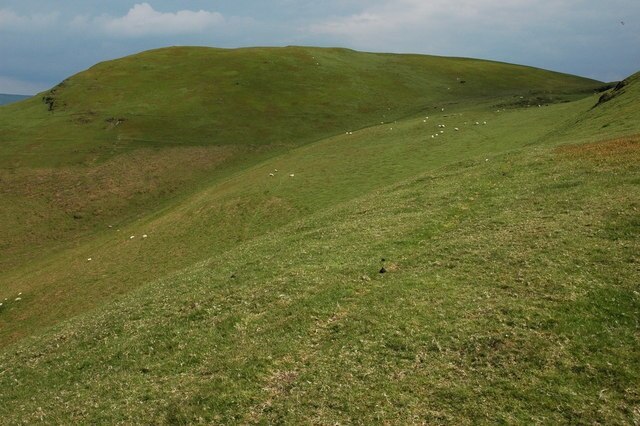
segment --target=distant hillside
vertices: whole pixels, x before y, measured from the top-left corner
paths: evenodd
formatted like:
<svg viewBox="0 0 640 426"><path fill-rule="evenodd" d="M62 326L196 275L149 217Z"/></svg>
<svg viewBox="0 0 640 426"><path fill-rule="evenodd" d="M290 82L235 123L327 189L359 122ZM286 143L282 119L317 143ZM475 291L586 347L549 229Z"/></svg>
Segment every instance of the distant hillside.
<svg viewBox="0 0 640 426"><path fill-rule="evenodd" d="M20 95L6 94L0 94L0 105L4 105L16 102L27 99L31 96Z"/></svg>
<svg viewBox="0 0 640 426"><path fill-rule="evenodd" d="M455 109L471 101L491 100L508 105L551 103L569 99L577 93L590 94L603 83L578 77L522 66L471 59L428 56L366 53L349 50L299 47L228 49L174 47L150 51L99 64L64 81L52 89L0 113L2 162L6 164L57 165L101 161L132 149L195 146L218 146L265 150L285 146L296 146L343 132L394 120L414 114ZM32 124L23 126L23 119Z"/></svg>

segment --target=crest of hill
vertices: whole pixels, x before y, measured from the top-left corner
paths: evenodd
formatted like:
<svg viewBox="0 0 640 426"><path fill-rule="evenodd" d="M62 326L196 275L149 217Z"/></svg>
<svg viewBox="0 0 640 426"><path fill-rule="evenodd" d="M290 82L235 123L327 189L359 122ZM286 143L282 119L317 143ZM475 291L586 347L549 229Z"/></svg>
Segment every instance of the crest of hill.
<svg viewBox="0 0 640 426"><path fill-rule="evenodd" d="M336 134L420 113L459 106L472 102L522 95L535 95L547 102L555 102L577 93L591 93L603 84L594 80L527 67L473 59L410 55L363 53L345 49L300 47L225 49L197 47L170 47L146 52L99 64L64 81L52 89L24 102L4 108L0 113L2 158L11 165L45 166L103 161L117 154L142 147L195 146L242 146L264 150L279 146L295 146Z"/></svg>

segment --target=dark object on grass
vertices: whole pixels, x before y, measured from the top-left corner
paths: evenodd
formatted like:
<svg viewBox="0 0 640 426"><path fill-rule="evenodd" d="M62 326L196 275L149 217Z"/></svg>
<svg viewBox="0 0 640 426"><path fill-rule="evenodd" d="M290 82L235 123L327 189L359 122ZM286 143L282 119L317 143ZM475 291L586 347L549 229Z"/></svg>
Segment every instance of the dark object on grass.
<svg viewBox="0 0 640 426"><path fill-rule="evenodd" d="M230 278L232 279L236 278L236 275L235 274L231 274Z"/></svg>
<svg viewBox="0 0 640 426"><path fill-rule="evenodd" d="M594 108L604 103L609 101L620 94L624 93L623 88L629 83L625 80L621 80L623 81L618 82L615 87L611 90L604 93L599 99L597 103L593 108Z"/></svg>
<svg viewBox="0 0 640 426"><path fill-rule="evenodd" d="M381 262L385 262L387 260L385 258L381 258Z"/></svg>
<svg viewBox="0 0 640 426"><path fill-rule="evenodd" d="M383 267L382 267L379 272L380 273L382 274L387 272L387 270Z"/></svg>

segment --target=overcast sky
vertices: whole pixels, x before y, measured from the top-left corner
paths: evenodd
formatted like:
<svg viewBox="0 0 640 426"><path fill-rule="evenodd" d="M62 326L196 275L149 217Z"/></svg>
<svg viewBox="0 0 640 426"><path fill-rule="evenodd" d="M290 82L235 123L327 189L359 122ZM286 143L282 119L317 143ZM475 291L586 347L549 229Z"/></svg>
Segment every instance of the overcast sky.
<svg viewBox="0 0 640 426"><path fill-rule="evenodd" d="M382 52L415 53L482 58L535 66L609 81L618 80L640 70L640 0L315 0L193 0L179 1L157 0L81 0L0 0L0 93L35 94L98 62L154 48L172 45L194 45L222 47L303 45L348 47L359 50Z"/></svg>

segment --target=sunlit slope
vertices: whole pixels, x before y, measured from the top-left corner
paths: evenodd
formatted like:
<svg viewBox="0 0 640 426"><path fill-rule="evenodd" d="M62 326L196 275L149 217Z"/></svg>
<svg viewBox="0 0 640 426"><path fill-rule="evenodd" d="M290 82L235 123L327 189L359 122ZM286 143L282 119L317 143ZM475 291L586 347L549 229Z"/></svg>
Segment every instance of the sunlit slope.
<svg viewBox="0 0 640 426"><path fill-rule="evenodd" d="M482 107L454 113L438 112L427 119L423 117L368 128L317 142L255 165L132 222L106 226L72 248L39 258L29 257L28 261L1 275L0 297L14 297L22 291L21 304L11 304L0 318L0 342L12 342L66 318L96 307L148 281L230 249L236 245L311 214L415 175L466 159L485 158L527 146L558 143L551 135L568 122L574 122L597 101L597 95L579 102L564 103L542 108L523 108L498 112ZM7 235L22 236L12 229Z"/></svg>
<svg viewBox="0 0 640 426"><path fill-rule="evenodd" d="M324 49L307 47L227 49L175 47L150 51L97 65L66 80L58 86L28 101L0 109L2 165L45 165L71 164L108 158L118 153L139 147L230 145L266 146L273 145L298 145L334 134L392 120L422 111L430 111L479 99L539 95L548 103L578 93L589 93L602 84L592 80L521 66L477 60L423 56L362 53L344 49Z"/></svg>
<svg viewBox="0 0 640 426"><path fill-rule="evenodd" d="M99 64L62 82L56 87L24 102L0 108L0 212L0 270L7 271L89 238L110 226L120 227L155 210L171 206L192 193L270 157L306 143L423 112L429 115L459 111L481 105L501 110L564 101L589 95L602 84L592 80L520 66L478 60L412 55L371 54L348 50L295 47L283 48L220 49L183 47L155 50Z"/></svg>
<svg viewBox="0 0 640 426"><path fill-rule="evenodd" d="M640 313L639 280L638 195L640 138L628 137L588 145L536 148L455 163L411 178L291 224L150 285L115 303L55 328L46 335L17 345L0 356L0 412L7 423L209 423L428 423L476 424L483 423L631 424L638 419L640 368L637 318Z"/></svg>
<svg viewBox="0 0 640 426"><path fill-rule="evenodd" d="M6 423L320 423L491 423L628 424L638 420L640 369L638 332L639 298L640 119L640 96L636 75L598 104L599 94L572 102L538 106L535 95L513 95L446 106L425 114L335 135L231 170L137 217L86 235L74 245L0 272L0 416ZM137 151L136 164L143 167L150 151Z"/></svg>

